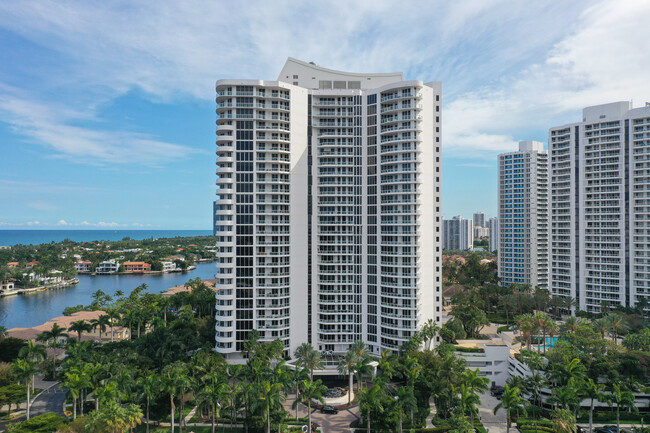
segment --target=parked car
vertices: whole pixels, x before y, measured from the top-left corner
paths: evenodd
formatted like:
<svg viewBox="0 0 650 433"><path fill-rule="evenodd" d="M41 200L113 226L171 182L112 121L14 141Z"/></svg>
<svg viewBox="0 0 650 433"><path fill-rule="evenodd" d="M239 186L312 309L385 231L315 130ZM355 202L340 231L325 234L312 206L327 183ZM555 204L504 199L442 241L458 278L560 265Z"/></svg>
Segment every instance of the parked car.
<svg viewBox="0 0 650 433"><path fill-rule="evenodd" d="M621 427L620 432L619 431L616 425L608 425L601 427L600 427L594 430L595 433L626 433L630 433L630 430L625 429Z"/></svg>
<svg viewBox="0 0 650 433"><path fill-rule="evenodd" d="M332 406L327 405L320 408L321 413L333 414L337 414L338 413L338 409Z"/></svg>
<svg viewBox="0 0 650 433"><path fill-rule="evenodd" d="M500 398L502 395L504 391L504 387L500 386L496 386L490 390L490 394L493 396L497 398Z"/></svg>

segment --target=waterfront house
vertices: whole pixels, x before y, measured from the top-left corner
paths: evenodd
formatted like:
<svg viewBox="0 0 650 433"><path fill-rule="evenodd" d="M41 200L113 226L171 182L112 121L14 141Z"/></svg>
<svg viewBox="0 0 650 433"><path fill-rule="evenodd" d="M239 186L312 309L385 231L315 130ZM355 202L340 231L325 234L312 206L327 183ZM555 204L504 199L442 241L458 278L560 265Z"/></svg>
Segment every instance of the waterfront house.
<svg viewBox="0 0 650 433"><path fill-rule="evenodd" d="M172 261L162 261L163 269L164 272L172 272L176 270L177 268L176 263Z"/></svg>
<svg viewBox="0 0 650 433"><path fill-rule="evenodd" d="M9 280L7 281L0 281L0 293L4 293L3 292L12 290L15 288L14 284L14 280Z"/></svg>
<svg viewBox="0 0 650 433"><path fill-rule="evenodd" d="M8 262L7 265L10 268L17 268L19 266L19 262Z"/></svg>
<svg viewBox="0 0 650 433"><path fill-rule="evenodd" d="M119 268L119 263L113 259L100 262L95 270L96 274L113 274L118 272Z"/></svg>
<svg viewBox="0 0 650 433"><path fill-rule="evenodd" d="M151 271L151 264L144 262L124 262L123 264L125 273L126 272L137 273L141 273Z"/></svg>
<svg viewBox="0 0 650 433"><path fill-rule="evenodd" d="M38 261L34 261L26 263L25 268L27 269L31 269L36 266L40 264L40 262Z"/></svg>
<svg viewBox="0 0 650 433"><path fill-rule="evenodd" d="M81 262L76 262L74 265L77 272L82 273L87 273L92 271L92 262L88 261L79 261Z"/></svg>
<svg viewBox="0 0 650 433"><path fill-rule="evenodd" d="M174 260L178 260L185 261L185 256L181 255L171 255L169 259L173 261Z"/></svg>

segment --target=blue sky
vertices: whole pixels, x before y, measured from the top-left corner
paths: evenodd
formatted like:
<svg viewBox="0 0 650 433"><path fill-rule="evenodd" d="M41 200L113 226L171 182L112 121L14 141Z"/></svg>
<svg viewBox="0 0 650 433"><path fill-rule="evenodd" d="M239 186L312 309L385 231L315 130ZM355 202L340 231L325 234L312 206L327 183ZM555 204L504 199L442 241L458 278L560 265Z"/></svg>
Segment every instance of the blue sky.
<svg viewBox="0 0 650 433"><path fill-rule="evenodd" d="M637 107L650 99L650 1L634 1L428 1L405 3L378 0L301 2L297 1L61 1L31 0L0 2L0 228L124 228L211 229L211 206L215 193L215 122L214 81L221 78L275 79L288 55L329 68L358 72L404 72L407 78L443 82L443 212L445 217L482 210L490 217L496 214L496 154L515 149L517 141L531 139L546 142L547 128L580 120L583 106L632 99Z"/></svg>

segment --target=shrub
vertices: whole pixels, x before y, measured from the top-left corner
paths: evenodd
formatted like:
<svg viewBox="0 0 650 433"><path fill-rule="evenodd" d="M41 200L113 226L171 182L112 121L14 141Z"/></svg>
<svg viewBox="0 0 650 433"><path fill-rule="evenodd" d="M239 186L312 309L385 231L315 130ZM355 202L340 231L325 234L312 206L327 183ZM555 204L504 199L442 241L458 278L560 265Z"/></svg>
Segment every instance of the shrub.
<svg viewBox="0 0 650 433"><path fill-rule="evenodd" d="M454 350L458 352L469 353L484 353L484 348L474 347L470 347L454 346Z"/></svg>

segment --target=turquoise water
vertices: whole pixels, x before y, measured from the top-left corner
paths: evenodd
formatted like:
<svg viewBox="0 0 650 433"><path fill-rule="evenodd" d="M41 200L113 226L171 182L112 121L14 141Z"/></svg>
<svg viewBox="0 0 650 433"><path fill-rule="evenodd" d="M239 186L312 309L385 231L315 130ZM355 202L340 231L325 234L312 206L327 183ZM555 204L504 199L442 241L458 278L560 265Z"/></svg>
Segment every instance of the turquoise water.
<svg viewBox="0 0 650 433"><path fill-rule="evenodd" d="M555 344L558 339L558 337L546 337L545 339L545 343L544 347L547 349L554 347Z"/></svg>
<svg viewBox="0 0 650 433"><path fill-rule="evenodd" d="M173 237L212 236L212 230L0 230L0 246L10 246L20 244L26 245L47 243L54 242L60 242L66 239L78 242L86 242L99 240L112 241L122 240L125 236L137 240L156 238Z"/></svg>

